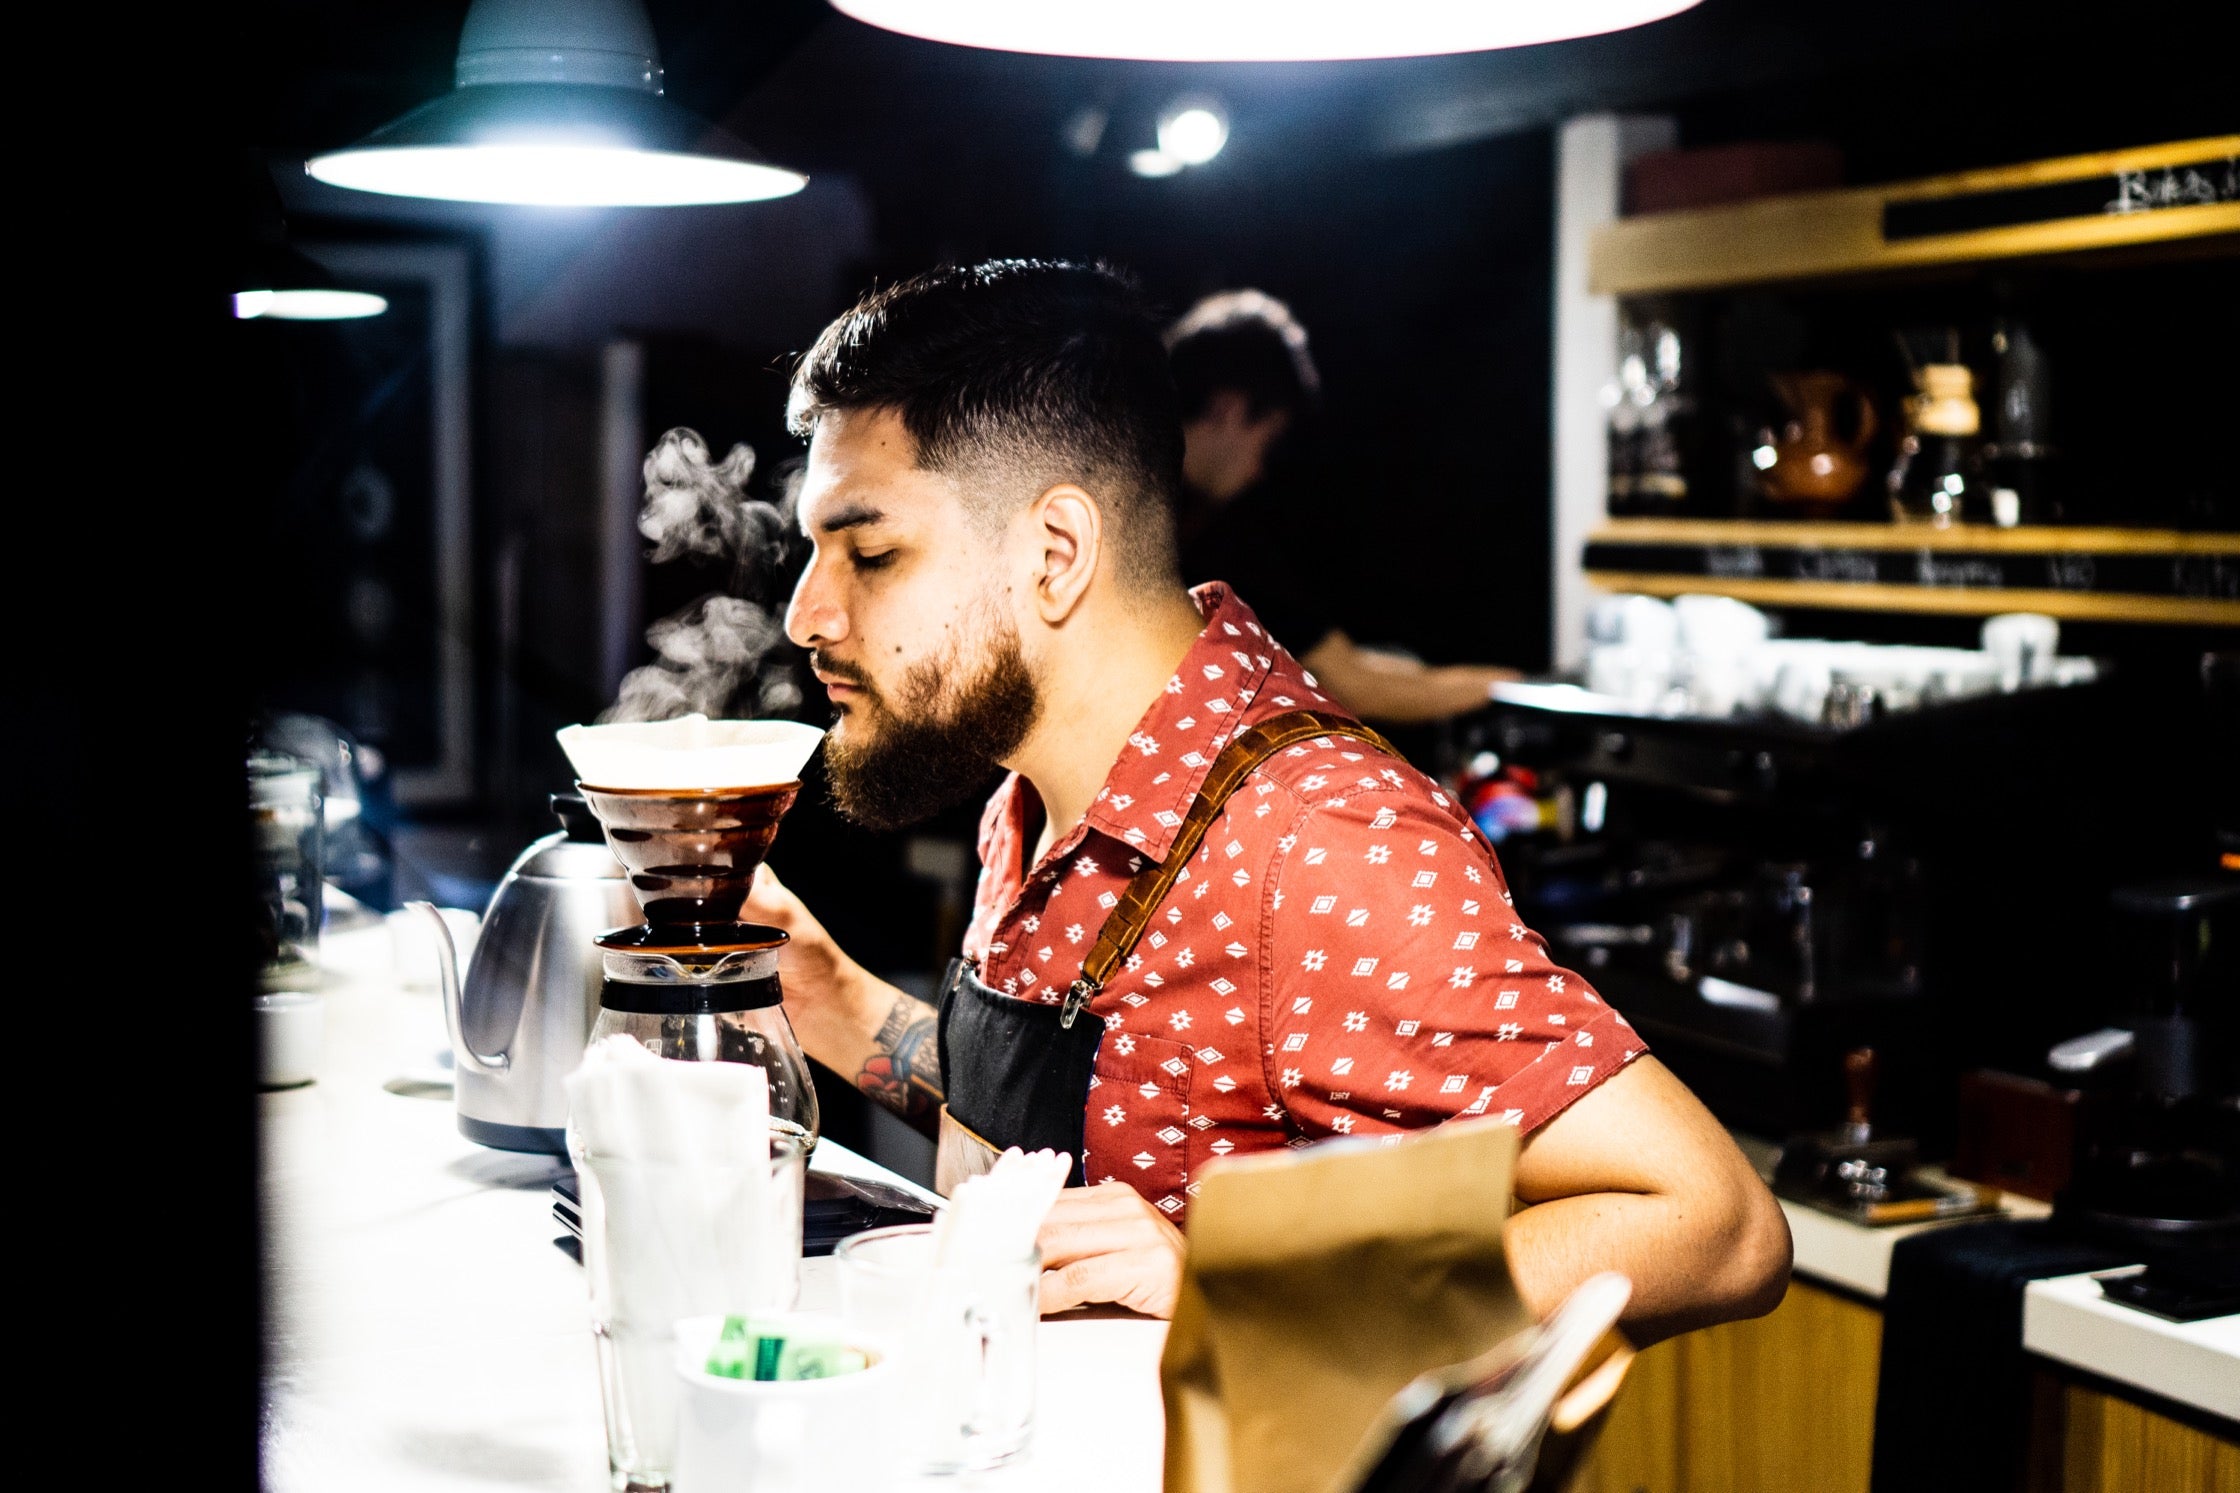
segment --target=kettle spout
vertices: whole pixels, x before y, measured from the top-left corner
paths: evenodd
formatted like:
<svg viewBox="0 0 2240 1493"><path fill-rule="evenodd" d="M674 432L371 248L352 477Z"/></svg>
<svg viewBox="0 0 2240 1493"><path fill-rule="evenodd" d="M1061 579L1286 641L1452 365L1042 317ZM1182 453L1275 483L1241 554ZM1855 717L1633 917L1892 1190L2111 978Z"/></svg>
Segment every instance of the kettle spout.
<svg viewBox="0 0 2240 1493"><path fill-rule="evenodd" d="M405 905L425 917L433 929L447 1033L456 1061L482 1074L496 1076L504 1074L510 1068L510 1055L502 1050L491 1057L475 1051L464 1036L462 974L458 966L456 948L448 926L435 906L425 901L414 901Z"/></svg>

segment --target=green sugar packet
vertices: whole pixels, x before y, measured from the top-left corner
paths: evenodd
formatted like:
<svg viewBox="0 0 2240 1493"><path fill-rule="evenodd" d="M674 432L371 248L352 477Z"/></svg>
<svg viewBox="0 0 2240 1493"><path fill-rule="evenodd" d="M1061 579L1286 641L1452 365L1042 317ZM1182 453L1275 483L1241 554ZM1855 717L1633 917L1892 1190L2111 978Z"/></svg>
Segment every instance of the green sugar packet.
<svg viewBox="0 0 2240 1493"><path fill-rule="evenodd" d="M740 1379L750 1378L754 1338L744 1317L734 1315L727 1317L705 1364L705 1372L712 1376Z"/></svg>
<svg viewBox="0 0 2240 1493"><path fill-rule="evenodd" d="M794 1334L775 1324L754 1322L740 1316L728 1316L704 1368L712 1376L767 1382L795 1381L826 1378L860 1371L868 1365L865 1354L832 1338Z"/></svg>

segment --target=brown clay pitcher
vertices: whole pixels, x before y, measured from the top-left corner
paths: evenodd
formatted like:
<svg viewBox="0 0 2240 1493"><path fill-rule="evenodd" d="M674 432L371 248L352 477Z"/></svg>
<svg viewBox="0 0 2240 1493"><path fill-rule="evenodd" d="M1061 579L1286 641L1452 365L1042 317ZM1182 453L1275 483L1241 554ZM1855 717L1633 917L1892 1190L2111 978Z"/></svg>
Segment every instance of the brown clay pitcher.
<svg viewBox="0 0 2240 1493"><path fill-rule="evenodd" d="M1759 482L1766 499L1799 517L1827 517L1863 487L1870 473L1866 452L1878 424L1871 397L1843 374L1826 371L1775 373L1770 381L1790 416L1773 444L1773 462L1761 471ZM1838 436L1838 427L1846 404L1853 406L1852 432L1847 439Z"/></svg>

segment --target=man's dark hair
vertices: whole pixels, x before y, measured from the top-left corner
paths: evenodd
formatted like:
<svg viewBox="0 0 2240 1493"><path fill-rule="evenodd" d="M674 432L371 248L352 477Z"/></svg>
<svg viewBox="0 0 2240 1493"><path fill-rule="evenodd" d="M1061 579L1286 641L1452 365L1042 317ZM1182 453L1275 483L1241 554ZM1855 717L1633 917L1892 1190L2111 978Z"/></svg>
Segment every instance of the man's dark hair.
<svg viewBox="0 0 2240 1493"><path fill-rule="evenodd" d="M1181 481L1182 435L1172 379L1157 326L1132 281L1106 265L1002 259L968 267L945 266L868 294L826 328L794 370L789 427L806 439L826 411L892 409L917 445L917 466L958 480L977 519L992 528L1056 482L1077 482L1099 501L1122 580L1132 585L1174 580L1172 506Z"/></svg>
<svg viewBox="0 0 2240 1493"><path fill-rule="evenodd" d="M1306 332L1284 303L1260 291L1247 289L1217 293L1199 302L1167 331L1166 340L1184 421L1205 415L1219 391L1239 392L1248 400L1248 418L1258 419L1276 411L1297 416L1311 409L1320 395L1320 375L1308 350Z"/></svg>

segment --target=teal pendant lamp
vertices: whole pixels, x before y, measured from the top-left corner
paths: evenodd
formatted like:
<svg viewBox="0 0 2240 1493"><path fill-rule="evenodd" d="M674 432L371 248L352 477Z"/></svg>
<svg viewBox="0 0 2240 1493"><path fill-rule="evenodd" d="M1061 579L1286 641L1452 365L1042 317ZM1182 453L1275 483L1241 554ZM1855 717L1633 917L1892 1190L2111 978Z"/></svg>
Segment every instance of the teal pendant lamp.
<svg viewBox="0 0 2240 1493"><path fill-rule="evenodd" d="M460 201L569 207L689 205L755 201L789 195L805 186L805 176L768 163L743 143L665 97L657 41L639 0L474 0L461 34L453 90L344 149L313 157L305 167L315 179L340 187L391 195Z"/></svg>

